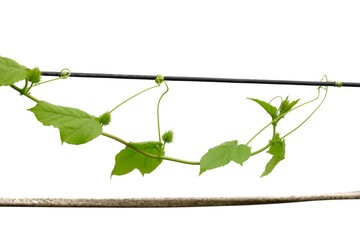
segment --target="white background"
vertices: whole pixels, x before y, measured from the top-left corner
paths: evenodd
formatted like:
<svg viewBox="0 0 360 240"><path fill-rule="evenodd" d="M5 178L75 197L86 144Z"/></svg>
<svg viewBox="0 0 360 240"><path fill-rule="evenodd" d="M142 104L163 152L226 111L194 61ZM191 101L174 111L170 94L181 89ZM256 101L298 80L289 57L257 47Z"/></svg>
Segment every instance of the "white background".
<svg viewBox="0 0 360 240"><path fill-rule="evenodd" d="M59 71L66 66L74 72L94 72L136 74L283 79L319 81L325 73L330 80L357 82L360 51L359 8L356 1L89 1L12 1L0 2L0 54L14 59L27 67L39 66L42 71ZM358 89L344 88L331 88L323 107L300 129L288 137L286 157L268 177L259 178L270 156L264 152L252 158L241 167L232 163L225 167L198 175L198 167L165 162L151 174L143 177L137 170L125 176L110 178L115 156L124 146L103 137L81 146L61 145L57 129L43 127L27 109L35 104L10 88L2 87L0 91L0 197L180 197L277 195L325 193L359 190L358 133ZM177 239L192 238L215 239L258 239L262 237L282 239L327 238L358 239L359 201L338 201L275 205L235 207L165 209L58 209L0 208L0 234L2 239L83 239L88 238L99 239L125 237L129 239ZM279 95L293 99L309 100L317 95L317 87L188 83L169 82L170 90L163 100L161 107L161 130L174 129L176 142L168 146L166 155L197 161L209 148L226 141L235 140L245 143L270 120L265 112L246 97L254 97L268 101ZM72 78L33 89L32 95L55 104L80 108L94 115L99 115L133 94L152 85L151 81L90 79ZM126 104L113 114L113 123L104 130L130 141L157 140L156 103L164 88L151 91ZM286 117L280 127L280 132L284 134L300 123L317 105L312 105ZM253 144L253 150L262 147L271 135L270 130L265 132Z"/></svg>

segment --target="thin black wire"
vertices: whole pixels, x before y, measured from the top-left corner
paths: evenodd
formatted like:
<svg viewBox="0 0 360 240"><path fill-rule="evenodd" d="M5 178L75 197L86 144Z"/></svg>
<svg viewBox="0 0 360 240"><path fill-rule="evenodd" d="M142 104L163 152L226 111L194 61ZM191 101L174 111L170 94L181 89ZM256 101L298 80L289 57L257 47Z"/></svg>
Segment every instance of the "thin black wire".
<svg viewBox="0 0 360 240"><path fill-rule="evenodd" d="M290 85L316 86L351 87L360 87L360 82L331 82L311 81L289 80L280 80L258 79L250 79L228 78L200 77L169 76L164 76L166 81L172 81L195 82L232 83L262 84ZM119 74L97 73L89 73L71 72L70 77L91 78L107 78L122 79L145 80L153 80L158 76L154 75L141 75ZM59 72L45 71L41 73L44 76L59 76L62 74Z"/></svg>

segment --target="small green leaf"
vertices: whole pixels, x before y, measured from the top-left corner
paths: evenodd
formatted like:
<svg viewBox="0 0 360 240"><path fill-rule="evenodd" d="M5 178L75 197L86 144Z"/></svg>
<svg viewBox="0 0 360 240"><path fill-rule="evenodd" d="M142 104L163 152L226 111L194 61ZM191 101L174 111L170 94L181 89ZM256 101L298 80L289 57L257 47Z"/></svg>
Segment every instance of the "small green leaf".
<svg viewBox="0 0 360 240"><path fill-rule="evenodd" d="M279 113L280 111L279 115L280 115L284 114L288 112L297 104L300 99L298 99L294 101L290 102L288 98L288 97L283 101L282 102L279 108Z"/></svg>
<svg viewBox="0 0 360 240"><path fill-rule="evenodd" d="M162 143L150 141L150 142L129 143L134 147L144 152L152 155L159 156L159 158L154 158L146 156L143 154L138 152L131 148L132 147L127 146L116 155L115 160L115 165L111 175L123 175L128 173L134 170L134 169L138 169L141 173L143 175L147 173L150 173L156 169L160 165L162 161L161 157L164 156L164 152L162 148Z"/></svg>
<svg viewBox="0 0 360 240"><path fill-rule="evenodd" d="M40 82L42 73L41 72L39 68L37 67L36 67L32 69L28 69L27 74L26 80L32 83L38 83Z"/></svg>
<svg viewBox="0 0 360 240"><path fill-rule="evenodd" d="M27 68L24 66L11 59L4 57L0 57L0 86L4 86L11 85L18 81L23 80L27 77Z"/></svg>
<svg viewBox="0 0 360 240"><path fill-rule="evenodd" d="M34 113L37 119L46 126L52 126L58 128L60 132L61 141L71 144L82 144L91 141L102 133L102 126L97 118L81 110L75 108L65 107L55 105L48 103L44 101L39 101L36 106L28 110Z"/></svg>
<svg viewBox="0 0 360 240"><path fill-rule="evenodd" d="M267 152L271 154L273 156L267 164L264 171L261 176L262 178L270 173L271 173L278 163L284 159L285 159L285 140L280 138L279 134L276 134L274 139L270 142L271 144L269 149Z"/></svg>
<svg viewBox="0 0 360 240"><path fill-rule="evenodd" d="M252 98L247 98L249 99L256 102L257 103L264 109L266 110L268 114L272 117L272 120L276 119L278 115L277 114L277 108L274 106L268 103L258 99Z"/></svg>
<svg viewBox="0 0 360 240"><path fill-rule="evenodd" d="M249 158L251 154L251 149L247 146L242 144L238 145L236 140L232 141L226 142L212 148L201 158L200 163L200 174L206 171L223 166L227 164L232 160L240 164L241 165Z"/></svg>

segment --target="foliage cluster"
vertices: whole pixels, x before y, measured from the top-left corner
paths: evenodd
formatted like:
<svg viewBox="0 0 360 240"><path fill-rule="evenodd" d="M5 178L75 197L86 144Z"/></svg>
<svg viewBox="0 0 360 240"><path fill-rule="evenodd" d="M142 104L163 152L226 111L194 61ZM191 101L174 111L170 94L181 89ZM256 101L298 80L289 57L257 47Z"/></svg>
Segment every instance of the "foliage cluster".
<svg viewBox="0 0 360 240"><path fill-rule="evenodd" d="M67 68L63 70L61 76L55 79L43 81L41 72L38 67L31 69L24 66L9 58L0 56L0 86L9 86L24 96L36 102L35 106L29 109L44 126L52 126L58 129L62 143L79 145L84 144L100 136L107 137L126 145L115 157L115 164L110 176L123 175L131 172L136 169L143 175L152 172L165 160L186 164L196 165L200 167L199 174L203 174L206 171L224 166L232 161L242 166L250 157L265 151L271 156L261 176L265 176L272 172L277 165L285 158L285 138L299 128L313 115L322 104L327 94L327 87L318 87L317 96L311 100L298 105L300 99L290 101L289 97L276 97L269 102L253 98L248 98L264 109L271 119L267 125L260 129L246 144L233 140L222 143L209 149L198 162L194 162L166 156L165 151L166 144L173 142L173 131L167 131L161 134L160 119L160 105L161 101L169 89L164 77L159 75L154 79L155 85L140 92L128 98L112 109L106 111L99 116L95 116L76 108L67 107L55 105L38 99L30 94L31 89L45 83L66 78L71 75ZM158 139L145 142L129 142L103 131L104 127L111 123L111 114L123 104L145 92L165 85L165 90L158 100L157 105L157 119ZM313 112L300 124L287 134L281 135L277 129L279 123L289 113L305 105L318 100L319 103ZM273 133L268 142L260 149L253 151L250 143L268 127L272 127ZM271 103L277 98L281 100L279 106L275 106ZM319 100L322 88L325 92L321 100ZM22 87L17 86L19 82L23 83ZM327 80L325 75L323 80Z"/></svg>

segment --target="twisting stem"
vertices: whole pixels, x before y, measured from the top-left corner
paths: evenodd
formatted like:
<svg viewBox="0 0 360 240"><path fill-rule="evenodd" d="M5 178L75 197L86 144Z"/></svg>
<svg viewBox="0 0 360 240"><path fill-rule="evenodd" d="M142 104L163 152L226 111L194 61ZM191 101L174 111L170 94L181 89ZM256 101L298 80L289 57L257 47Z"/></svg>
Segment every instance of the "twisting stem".
<svg viewBox="0 0 360 240"><path fill-rule="evenodd" d="M325 100L326 97L328 92L328 87L325 87L325 93L324 97L320 103L310 115L302 122L296 127L292 130L283 136L281 139L283 139L301 127L305 122L309 120L312 116L321 106ZM320 95L320 88L322 87L319 87L319 93L318 98Z"/></svg>
<svg viewBox="0 0 360 240"><path fill-rule="evenodd" d="M34 87L47 83L48 83L59 80L68 78L71 74L70 70L68 68L64 68L64 70L63 68L59 74L59 77L52 79L36 83L35 85L34 83ZM44 75L43 73L42 75Z"/></svg>
<svg viewBox="0 0 360 240"><path fill-rule="evenodd" d="M141 94L146 92L154 88L159 87L159 85L154 85L156 86L153 86L141 91L138 93L130 97L124 101L119 104L111 110L108 112L111 113L117 109L119 107L130 100L140 95Z"/></svg>
<svg viewBox="0 0 360 240"><path fill-rule="evenodd" d="M165 84L166 88L165 92L161 95L158 101L157 108L157 118L158 134L159 142L161 142L161 136L160 121L160 103L165 94L169 91L169 88L166 82L164 81L162 82Z"/></svg>
<svg viewBox="0 0 360 240"><path fill-rule="evenodd" d="M281 102L283 102L283 98L281 96L278 96L274 97L271 101L270 99L269 104L276 99L279 98Z"/></svg>
<svg viewBox="0 0 360 240"><path fill-rule="evenodd" d="M265 146L256 151L252 152L251 155L252 156L253 156L262 152L269 148L271 146L271 142L269 140L269 143ZM274 138L276 134L276 125L273 125L273 129L272 138L270 139L274 139Z"/></svg>
<svg viewBox="0 0 360 240"><path fill-rule="evenodd" d="M272 121L265 126L252 137L246 144L247 146L261 133L269 126L273 123L276 119Z"/></svg>
<svg viewBox="0 0 360 240"><path fill-rule="evenodd" d="M270 147L271 145L270 141L267 145L251 153L251 157L252 156L256 155L264 151Z"/></svg>

